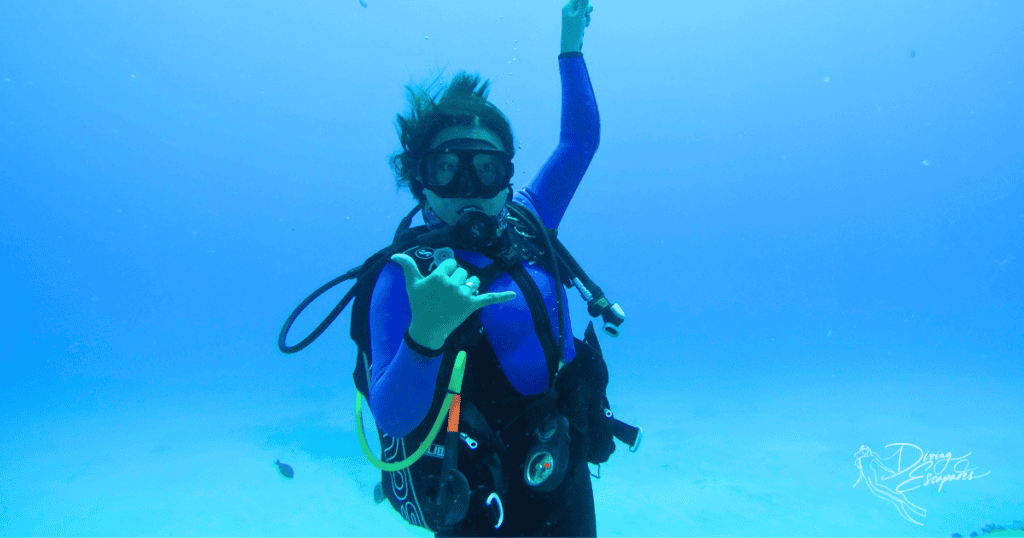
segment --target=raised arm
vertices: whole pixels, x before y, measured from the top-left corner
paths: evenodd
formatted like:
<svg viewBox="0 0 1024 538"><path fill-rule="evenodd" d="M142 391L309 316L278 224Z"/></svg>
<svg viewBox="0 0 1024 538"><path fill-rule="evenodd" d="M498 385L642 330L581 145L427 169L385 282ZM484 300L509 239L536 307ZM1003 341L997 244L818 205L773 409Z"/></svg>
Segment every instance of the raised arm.
<svg viewBox="0 0 1024 538"><path fill-rule="evenodd" d="M572 198L598 147L600 134L598 110L587 68L581 53L583 30L589 23L592 8L586 0L571 0L563 8L562 52L559 56L559 65L562 87L561 127L559 144L533 180L521 193L523 200L533 207L547 227L557 228Z"/></svg>

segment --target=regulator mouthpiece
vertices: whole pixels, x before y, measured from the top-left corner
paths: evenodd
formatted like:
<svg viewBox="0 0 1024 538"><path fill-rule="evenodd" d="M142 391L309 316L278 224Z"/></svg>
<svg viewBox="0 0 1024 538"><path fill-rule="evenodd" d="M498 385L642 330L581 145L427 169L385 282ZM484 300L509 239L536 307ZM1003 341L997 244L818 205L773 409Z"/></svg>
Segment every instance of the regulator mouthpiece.
<svg viewBox="0 0 1024 538"><path fill-rule="evenodd" d="M453 230L453 235L459 245L470 250L478 250L491 245L497 238L498 220L494 217L488 215L481 210L471 206L460 211L458 219Z"/></svg>

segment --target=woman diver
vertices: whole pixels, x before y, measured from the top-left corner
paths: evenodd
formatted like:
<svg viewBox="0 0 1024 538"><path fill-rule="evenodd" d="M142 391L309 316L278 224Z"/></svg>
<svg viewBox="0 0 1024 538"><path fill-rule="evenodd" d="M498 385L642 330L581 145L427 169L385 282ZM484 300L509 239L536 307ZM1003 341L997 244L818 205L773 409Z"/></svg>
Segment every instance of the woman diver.
<svg viewBox="0 0 1024 538"><path fill-rule="evenodd" d="M598 111L581 49L584 28L589 25L592 8L587 0L570 0L562 9L561 53L558 57L562 87L561 135L557 148L533 180L519 192L512 189L514 142L508 119L487 99L488 81L459 72L441 95L429 95L426 88L409 88L410 114L396 118L402 150L390 159L400 186L407 186L418 201L427 230L451 233L448 248L420 248L392 255L371 286L367 317L372 368L368 368L370 407L384 444L408 436L421 438L437 412L452 366L443 366L453 350L466 350L466 376L461 395L462 437L458 451L492 449L490 456L459 464L473 489L492 496L471 502L427 526L414 512L425 499L410 500L412 475L385 480L386 495L407 521L430 528L439 536L491 535L508 536L596 536L595 507L584 443L569 431L567 419L542 397L551 390L555 372L575 359L580 341L574 339L557 271L548 266L538 237L556 229L600 142ZM452 484L433 486L429 496Z"/></svg>

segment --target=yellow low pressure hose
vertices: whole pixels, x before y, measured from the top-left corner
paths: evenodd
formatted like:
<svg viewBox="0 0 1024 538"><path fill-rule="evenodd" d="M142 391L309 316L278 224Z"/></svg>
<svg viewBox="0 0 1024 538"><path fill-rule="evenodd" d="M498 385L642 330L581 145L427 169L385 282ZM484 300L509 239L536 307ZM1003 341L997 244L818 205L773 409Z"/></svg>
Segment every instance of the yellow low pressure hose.
<svg viewBox="0 0 1024 538"><path fill-rule="evenodd" d="M362 394L356 391L355 416L359 440L363 451L368 460L376 467L384 471L399 471L410 466L426 453L438 434L451 406L454 397L460 393L464 375L466 359L466 351L460 351L456 357L446 396L442 404L440 412L426 438L417 450L404 460L397 462L384 462L374 456L366 441L362 417Z"/></svg>

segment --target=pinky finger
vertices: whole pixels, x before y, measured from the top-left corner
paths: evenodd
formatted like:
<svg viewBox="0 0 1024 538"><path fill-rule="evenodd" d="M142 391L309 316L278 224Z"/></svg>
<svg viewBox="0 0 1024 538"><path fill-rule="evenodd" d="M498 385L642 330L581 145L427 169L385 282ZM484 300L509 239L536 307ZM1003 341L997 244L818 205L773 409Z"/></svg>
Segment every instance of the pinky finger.
<svg viewBox="0 0 1024 538"><path fill-rule="evenodd" d="M513 299L518 295L513 291L505 291L507 292L493 293L489 293L479 296L479 302L481 306L486 306L488 305L506 302Z"/></svg>

